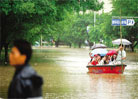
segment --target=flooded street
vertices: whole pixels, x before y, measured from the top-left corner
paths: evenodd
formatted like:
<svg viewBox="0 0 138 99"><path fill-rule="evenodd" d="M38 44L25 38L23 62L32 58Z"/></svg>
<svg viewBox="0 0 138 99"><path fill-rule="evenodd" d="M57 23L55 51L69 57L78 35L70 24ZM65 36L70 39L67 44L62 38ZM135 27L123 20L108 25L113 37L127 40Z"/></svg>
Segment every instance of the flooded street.
<svg viewBox="0 0 138 99"><path fill-rule="evenodd" d="M90 59L88 54L90 50L86 49L80 49L60 48L47 48L49 49L44 49L40 50L36 49L34 51L33 57L31 61L31 64L39 74L43 77L44 81L43 90L43 95L44 99L138 99L138 53L127 53L127 58L126 62L127 66L124 72L124 74L87 74L88 70L86 67L87 64ZM9 83L12 78L14 70L12 67L8 66L0 66L0 97L2 98L6 98L7 96L7 90Z"/></svg>

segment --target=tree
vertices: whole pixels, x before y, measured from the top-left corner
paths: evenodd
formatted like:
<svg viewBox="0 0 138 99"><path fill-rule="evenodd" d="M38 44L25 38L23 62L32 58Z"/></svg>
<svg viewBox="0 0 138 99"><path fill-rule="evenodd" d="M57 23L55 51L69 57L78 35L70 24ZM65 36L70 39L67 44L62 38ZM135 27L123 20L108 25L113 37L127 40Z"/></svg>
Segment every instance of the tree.
<svg viewBox="0 0 138 99"><path fill-rule="evenodd" d="M112 32L111 19L111 15L109 14L101 13L103 14L98 15L100 14L96 14L96 21L95 25L91 24L93 25L90 25L90 32L89 30L90 40L91 42L100 43L102 43L99 41L103 40L103 44L104 42L107 46L111 46L111 42L113 38L111 38L112 35L111 30Z"/></svg>
<svg viewBox="0 0 138 99"><path fill-rule="evenodd" d="M99 3L98 0L51 0L33 0L29 1L23 0L3 0L1 1L0 2L0 9L1 29L0 36L1 40L0 45L0 54L3 47L5 48L5 62L9 61L8 60L7 55L8 57L8 47L14 39L18 39L23 38L28 40L32 42L32 43L36 40L38 40L38 37L41 35L46 35L50 36L49 35L48 31L50 26L57 25L64 19L66 15L66 11L70 12L75 11L73 12L78 12L82 10L85 11L91 9L97 10L101 8L102 7L102 3ZM55 34L56 36L57 32L55 32Z"/></svg>
<svg viewBox="0 0 138 99"><path fill-rule="evenodd" d="M42 28L46 22L49 23L53 20L54 20L55 17L52 16L55 14L53 4L49 4L48 0L43 1L41 2L37 0L31 1L21 1L8 0L4 1L0 1L0 11L1 17L0 17L2 21L1 22L1 32L0 53L3 47L5 48L5 62L9 61L8 60L7 56L8 54L8 45L15 39L23 38L28 39L31 41L34 41L30 39L34 39L38 37L33 38L34 35L37 35L32 30L35 28L36 31L36 25L37 27L38 25L37 30L42 31L43 28ZM48 13L51 12L50 14ZM39 30L38 28L39 26ZM48 8L50 9L47 9Z"/></svg>
<svg viewBox="0 0 138 99"><path fill-rule="evenodd" d="M137 8L138 1L136 0L124 0L126 1L120 0L112 0L113 8L112 15L115 16L120 16L120 12L121 13L121 17L122 16L130 17L136 17L138 13L138 6ZM122 30L123 36L123 38L125 38L131 41L132 43L131 48L133 52L135 50L133 49L137 46L135 45L138 45L138 37L137 33L138 29L138 19L136 19L134 18L135 22L135 25L131 27L122 27L123 31ZM116 29L118 29L118 27L113 27Z"/></svg>

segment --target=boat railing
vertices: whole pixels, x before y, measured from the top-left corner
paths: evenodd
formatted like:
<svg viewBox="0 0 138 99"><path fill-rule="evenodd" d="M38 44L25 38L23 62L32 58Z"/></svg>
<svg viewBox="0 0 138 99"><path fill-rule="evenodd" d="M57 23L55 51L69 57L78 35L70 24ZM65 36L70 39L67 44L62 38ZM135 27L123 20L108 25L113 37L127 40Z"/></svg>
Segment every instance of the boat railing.
<svg viewBox="0 0 138 99"><path fill-rule="evenodd" d="M125 66L126 67L128 65L124 64L117 64L115 65L89 65L86 67L110 67L108 66L112 67L121 66Z"/></svg>

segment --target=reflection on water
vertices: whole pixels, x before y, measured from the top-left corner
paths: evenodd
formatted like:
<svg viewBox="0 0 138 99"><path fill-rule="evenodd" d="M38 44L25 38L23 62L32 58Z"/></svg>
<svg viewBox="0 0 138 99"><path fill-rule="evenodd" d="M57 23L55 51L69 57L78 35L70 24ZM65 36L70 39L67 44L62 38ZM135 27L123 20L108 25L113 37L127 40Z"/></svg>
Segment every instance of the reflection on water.
<svg viewBox="0 0 138 99"><path fill-rule="evenodd" d="M88 53L89 51L85 49L79 49L59 48L57 49L55 48L51 49L35 50L34 53L31 63L35 69L39 74L43 76L45 82L43 88L43 95L45 99L134 99L138 98L138 53L127 53L128 57L126 63L128 65L125 70L124 74L90 74L87 73L88 71L86 67L87 63L88 63L89 59ZM0 69L0 97L6 98L7 94L7 88L13 74L14 69L8 66L1 66Z"/></svg>
<svg viewBox="0 0 138 99"><path fill-rule="evenodd" d="M114 74L106 75L102 74L104 75L90 75L91 82L90 86L91 84L91 89L94 89L91 91L94 91L92 92L96 94L94 95L98 98L96 99L100 99L104 97L104 99L117 99L121 98L119 99L125 98L125 99L129 97L127 96L125 96L125 91L127 90L126 87L123 87L122 84L123 83L125 82L125 76L123 75ZM124 97L122 96L123 94L124 96ZM122 91L123 89L123 93Z"/></svg>

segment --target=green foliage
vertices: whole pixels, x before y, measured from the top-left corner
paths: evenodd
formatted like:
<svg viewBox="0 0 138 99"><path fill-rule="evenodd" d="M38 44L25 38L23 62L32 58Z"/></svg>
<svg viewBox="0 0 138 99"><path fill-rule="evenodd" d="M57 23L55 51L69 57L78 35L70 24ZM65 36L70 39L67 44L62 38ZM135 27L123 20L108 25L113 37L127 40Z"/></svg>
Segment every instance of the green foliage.
<svg viewBox="0 0 138 99"><path fill-rule="evenodd" d="M38 40L38 36L36 37L35 35L45 34L43 35L47 36L56 35L59 36L58 34L60 31L61 26L59 25L63 22L59 22L65 20L66 16L67 11L68 12L72 13L72 11L74 12L78 12L82 10L82 8L84 8L86 9L82 11L91 10L89 9L98 10L101 8L102 8L103 3L100 3L96 0L79 0L81 1L75 0L1 0L0 3L0 10L1 16L3 21L1 25L2 25L2 34L5 35L3 39L8 43L9 43L15 39L19 38L34 39ZM52 26L53 28L55 30L56 29L56 32L53 32L49 35L48 32L49 31ZM56 39L59 37L54 36L54 39ZM59 27L57 29L53 27ZM31 40L29 41L33 41L35 40Z"/></svg>
<svg viewBox="0 0 138 99"><path fill-rule="evenodd" d="M63 25L62 23L62 27L65 27L61 29L64 30L63 34L61 38L61 41L65 41L63 42L71 46L72 45L76 45L74 46L78 45L80 47L84 44L85 40L89 39L88 38L86 28L88 25L93 23L93 15L92 13L88 14L78 14L72 13L70 16L68 13L68 18L65 19L67 20L65 20Z"/></svg>
<svg viewBox="0 0 138 99"><path fill-rule="evenodd" d="M113 8L112 15L115 16L120 16L121 13L121 16L130 17L137 17L138 13L138 7L137 3L138 5L138 0L124 0L126 1L122 0L112 0ZM138 34L137 30L138 32L138 19L134 18L135 22L135 25L131 27L130 26L122 27L122 30L123 38L125 38L131 41L132 43L131 47L133 52L134 50L134 46L135 48L138 43L138 37L137 32ZM114 30L117 30L117 27L114 27Z"/></svg>
<svg viewBox="0 0 138 99"><path fill-rule="evenodd" d="M104 13L100 15L96 14L96 21L95 25L91 24L93 25L90 25L90 33L89 31L90 38L89 38L91 42L100 43L101 40L103 40L103 43L107 45L107 46L111 46L112 45L111 42L113 38L111 38L112 34L111 31L112 27L111 26L111 15L108 14L104 14Z"/></svg>

